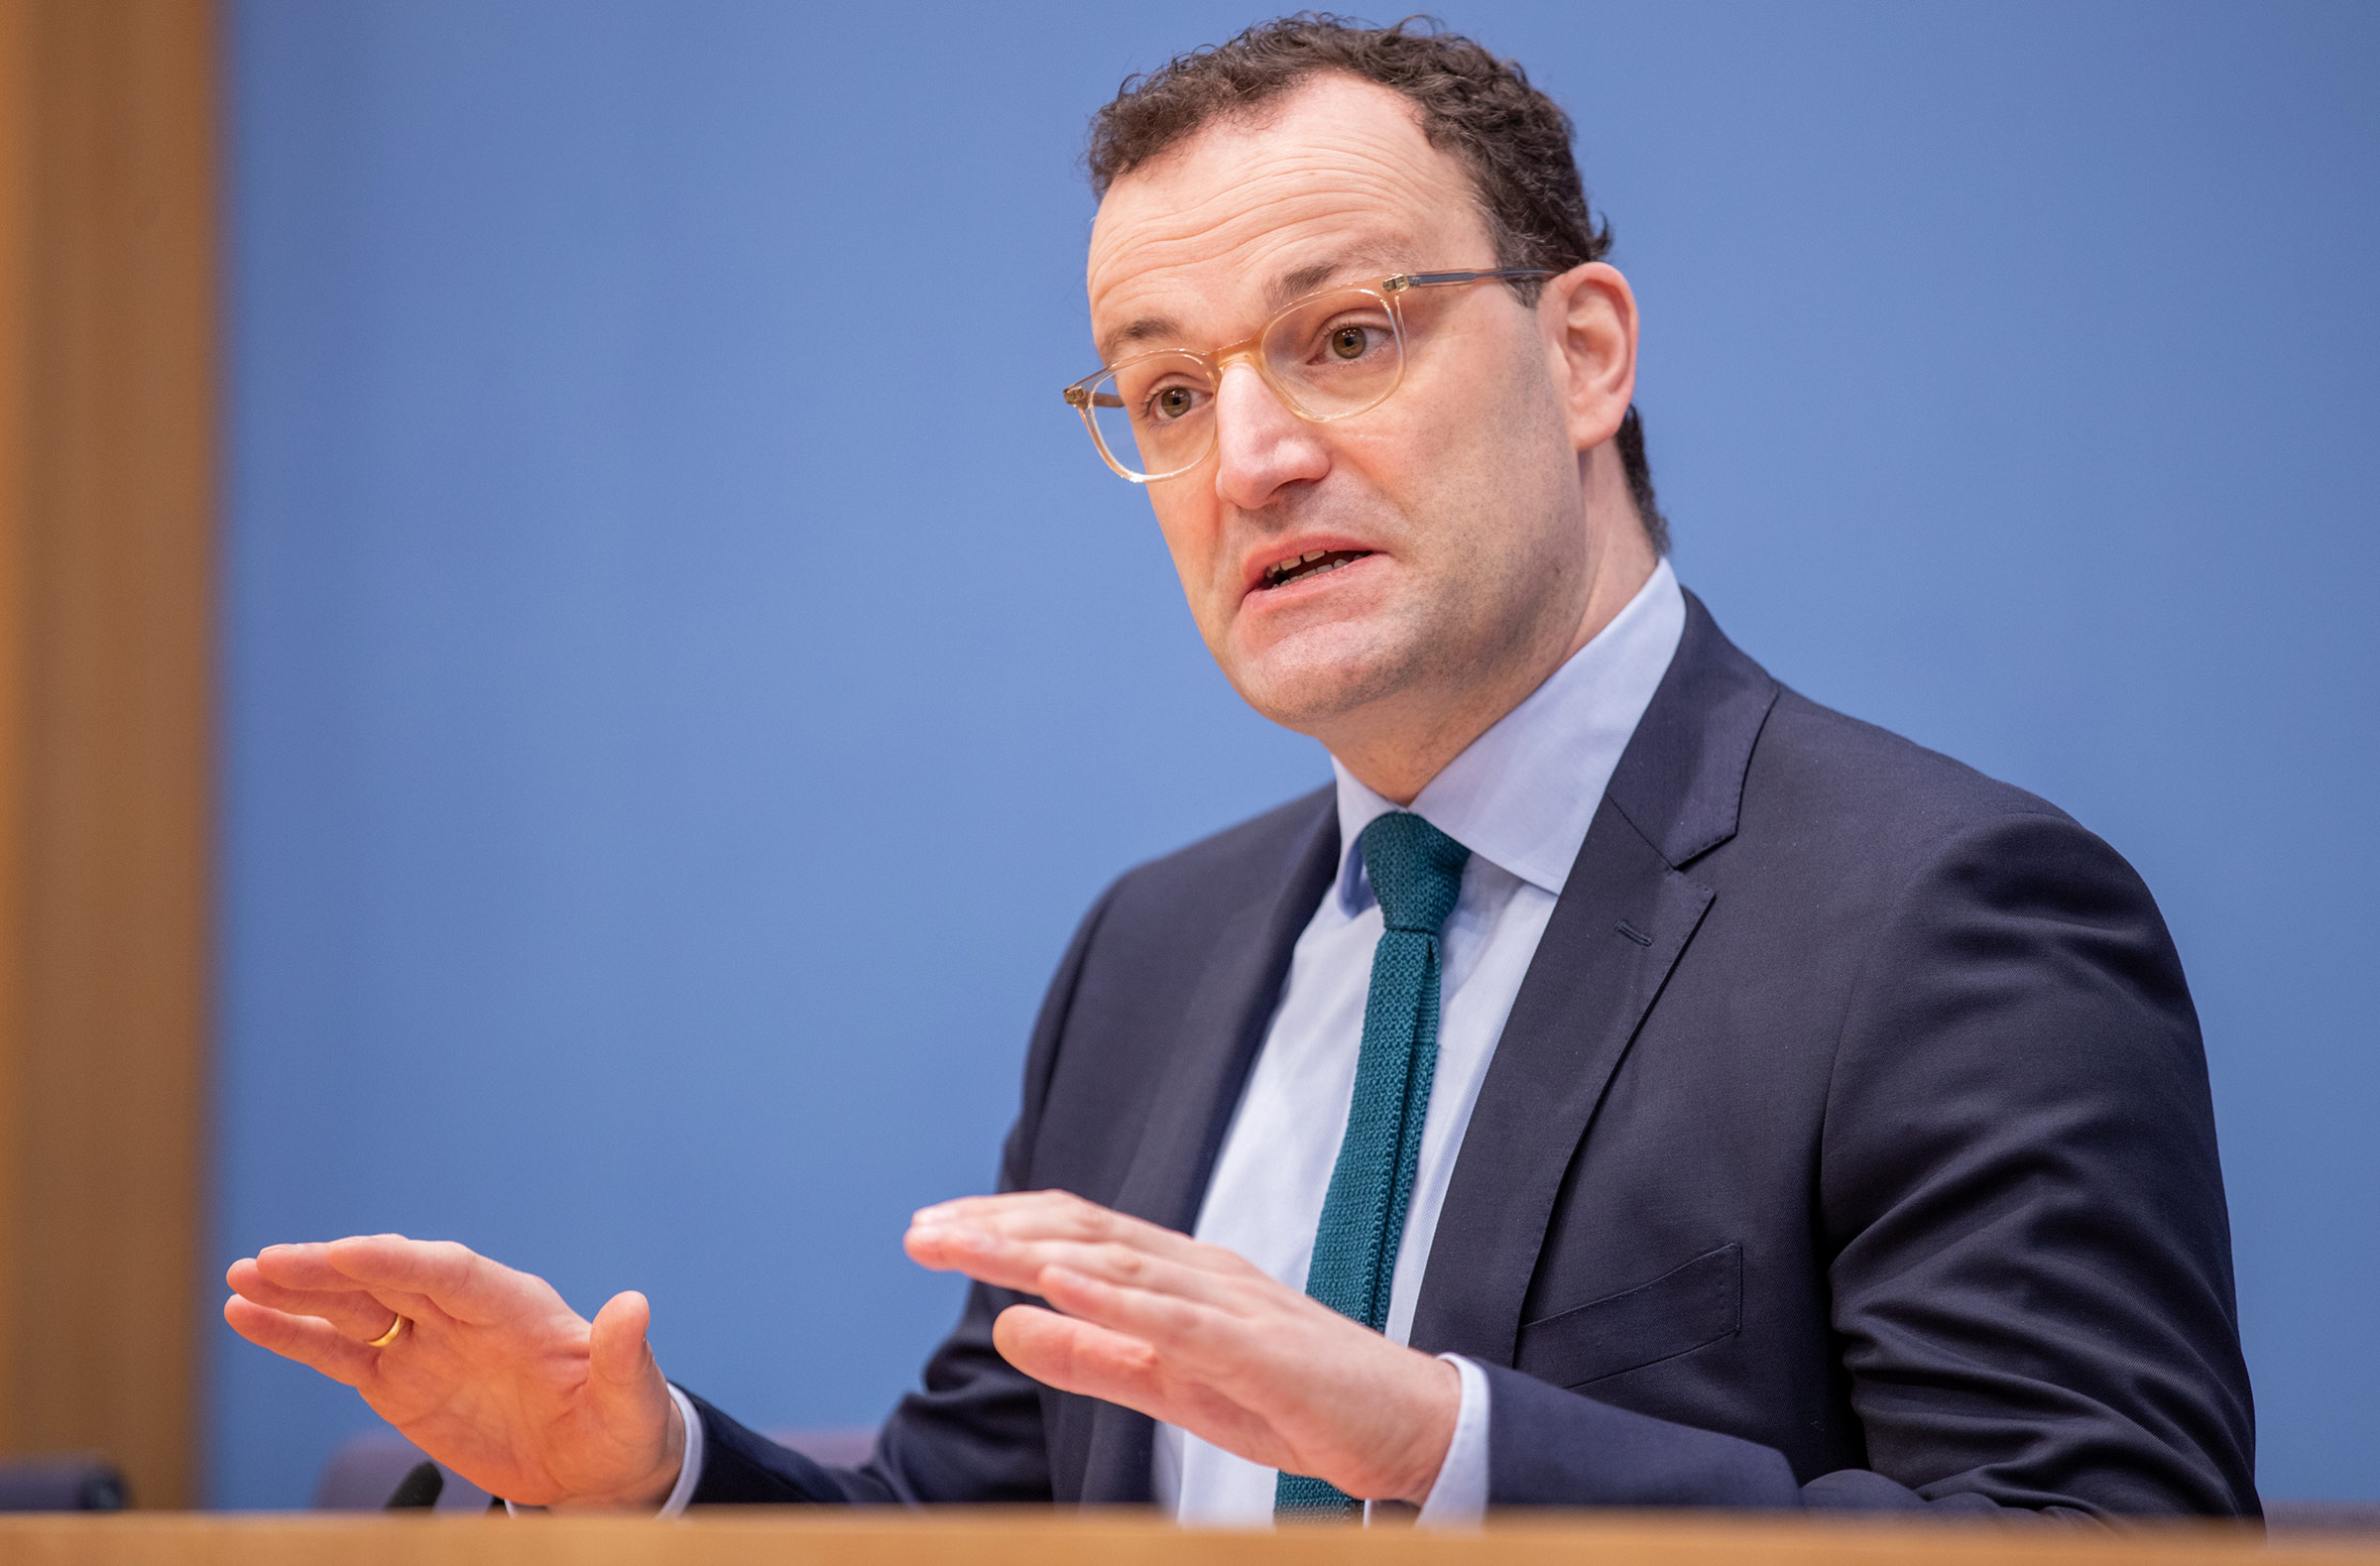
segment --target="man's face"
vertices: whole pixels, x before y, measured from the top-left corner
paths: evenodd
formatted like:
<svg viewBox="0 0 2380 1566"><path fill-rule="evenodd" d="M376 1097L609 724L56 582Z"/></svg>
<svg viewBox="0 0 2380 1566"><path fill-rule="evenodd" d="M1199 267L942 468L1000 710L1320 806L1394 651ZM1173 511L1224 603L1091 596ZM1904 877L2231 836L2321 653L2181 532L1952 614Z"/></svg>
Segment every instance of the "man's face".
<svg viewBox="0 0 2380 1566"><path fill-rule="evenodd" d="M1246 361L1228 365L1216 399L1216 450L1195 469L1146 486L1198 626L1217 662L1247 700L1277 723L1325 738L1404 706L1446 713L1469 687L1497 684L1516 663L1543 663L1545 647L1566 644L1584 606L1588 565L1578 461L1558 393L1558 358L1537 315L1499 284L1409 293L1407 362L1401 386L1381 406L1343 421L1315 424L1290 414ZM1455 158L1428 145L1409 102L1390 90L1346 76L1319 76L1258 121L1221 121L1115 182L1099 211L1087 276L1094 335L1107 362L1165 346L1205 351L1250 337L1287 301L1327 286L1413 271L1488 269L1498 265L1468 174ZM1328 568L1278 581L1278 566L1318 551Z"/></svg>

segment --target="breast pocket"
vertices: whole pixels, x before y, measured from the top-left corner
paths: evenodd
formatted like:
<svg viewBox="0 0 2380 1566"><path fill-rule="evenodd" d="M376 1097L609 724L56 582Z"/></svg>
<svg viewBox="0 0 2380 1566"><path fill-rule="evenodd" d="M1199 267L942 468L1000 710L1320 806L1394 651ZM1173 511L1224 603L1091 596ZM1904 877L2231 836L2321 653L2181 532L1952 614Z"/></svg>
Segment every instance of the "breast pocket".
<svg viewBox="0 0 2380 1566"><path fill-rule="evenodd" d="M1574 1388L1706 1346L1735 1333L1741 1324L1742 1266L1740 1244L1731 1243L1698 1257L1649 1281L1524 1324L1518 1335L1516 1369L1558 1385Z"/></svg>

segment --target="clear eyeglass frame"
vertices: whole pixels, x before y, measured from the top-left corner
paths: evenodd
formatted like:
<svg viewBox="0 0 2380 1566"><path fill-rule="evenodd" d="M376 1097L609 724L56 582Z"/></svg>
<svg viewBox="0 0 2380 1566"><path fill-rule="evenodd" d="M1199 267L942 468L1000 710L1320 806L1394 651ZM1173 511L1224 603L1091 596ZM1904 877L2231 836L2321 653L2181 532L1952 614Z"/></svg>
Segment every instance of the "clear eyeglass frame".
<svg viewBox="0 0 2380 1566"><path fill-rule="evenodd" d="M1211 414L1203 420L1204 437L1189 429L1158 471L1143 471L1137 464L1152 441L1140 437L1150 421L1133 417L1121 387L1131 376L1160 374L1165 367L1201 371L1210 401L1228 363L1245 359L1288 411L1309 422L1332 422L1375 409L1402 384L1408 332L1402 306L1411 290L1550 278L1558 274L1544 269L1499 269L1396 274L1373 282L1336 286L1304 297L1282 307L1249 338L1204 354L1169 348L1132 356L1105 367L1063 388L1064 401L1078 412L1104 463L1119 476L1138 485L1176 477L1200 465L1215 447L1215 422ZM1277 333L1311 315L1324 322L1346 318L1342 310L1321 311L1319 306L1345 299L1347 312L1368 300L1387 325L1386 339L1394 363L1350 384L1344 396L1319 395L1315 386L1300 388L1274 360ZM1115 449L1123 438L1103 429L1103 422L1122 424L1134 441L1129 452Z"/></svg>

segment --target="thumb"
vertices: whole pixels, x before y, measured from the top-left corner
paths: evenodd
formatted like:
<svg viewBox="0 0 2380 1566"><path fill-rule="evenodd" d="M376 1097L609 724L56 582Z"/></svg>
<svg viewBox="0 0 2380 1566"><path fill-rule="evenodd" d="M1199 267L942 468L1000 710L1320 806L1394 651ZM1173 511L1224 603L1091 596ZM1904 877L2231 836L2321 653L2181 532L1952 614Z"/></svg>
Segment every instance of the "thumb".
<svg viewBox="0 0 2380 1566"><path fill-rule="evenodd" d="M647 1339L651 1318L651 1304L643 1293L632 1290L617 1294L600 1309L590 1326L590 1382L598 1396L609 1400L649 1393L659 1373Z"/></svg>

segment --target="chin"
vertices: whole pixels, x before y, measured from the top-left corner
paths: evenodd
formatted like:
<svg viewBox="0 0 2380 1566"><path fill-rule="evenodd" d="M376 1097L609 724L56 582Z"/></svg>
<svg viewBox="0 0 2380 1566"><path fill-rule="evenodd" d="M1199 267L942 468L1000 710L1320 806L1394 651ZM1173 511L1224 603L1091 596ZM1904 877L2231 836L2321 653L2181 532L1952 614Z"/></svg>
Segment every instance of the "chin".
<svg viewBox="0 0 2380 1566"><path fill-rule="evenodd" d="M1301 635L1227 666L1226 672L1245 700L1266 719L1294 731L1318 736L1338 719L1393 692L1408 679L1419 659L1376 633L1365 634L1344 626Z"/></svg>

